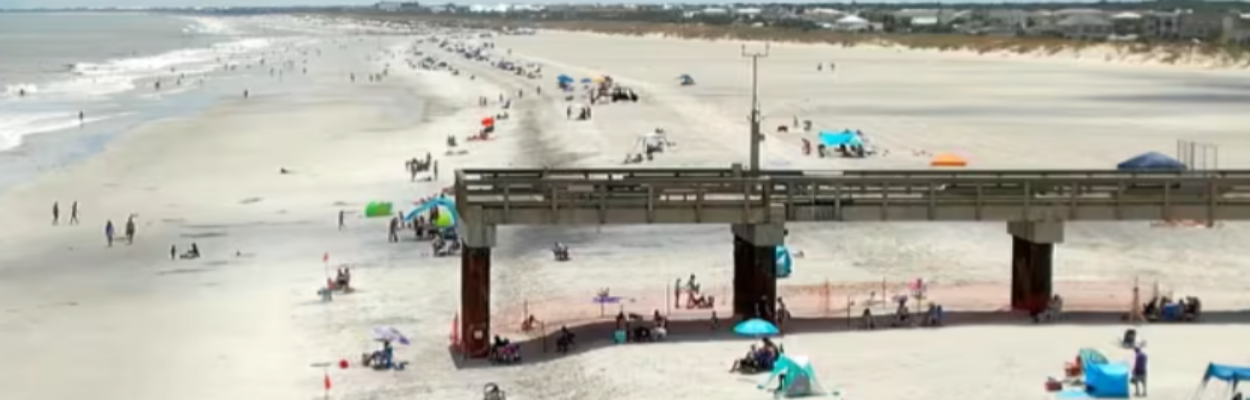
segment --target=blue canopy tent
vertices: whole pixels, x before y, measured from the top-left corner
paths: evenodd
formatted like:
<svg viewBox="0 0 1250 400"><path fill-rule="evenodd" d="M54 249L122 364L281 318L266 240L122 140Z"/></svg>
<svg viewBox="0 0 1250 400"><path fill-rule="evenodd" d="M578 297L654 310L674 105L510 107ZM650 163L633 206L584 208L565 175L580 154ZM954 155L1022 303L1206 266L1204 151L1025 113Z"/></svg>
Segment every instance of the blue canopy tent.
<svg viewBox="0 0 1250 400"><path fill-rule="evenodd" d="M860 137L853 131L848 129L840 132L820 131L818 135L819 143L827 147L835 147L844 145L853 146L863 146L863 143Z"/></svg>
<svg viewBox="0 0 1250 400"><path fill-rule="evenodd" d="M1220 394L1219 398L1231 398L1233 394L1237 392L1239 383L1242 381L1250 380L1250 367L1244 366L1235 366L1210 363L1207 367L1198 390L1193 398L1208 398L1202 394L1209 386L1212 380L1221 381L1227 383L1227 388L1226 392Z"/></svg>
<svg viewBox="0 0 1250 400"><path fill-rule="evenodd" d="M1178 171L1188 169L1185 164L1169 156L1156 152L1148 152L1139 155L1117 164L1117 169L1124 171Z"/></svg>
<svg viewBox="0 0 1250 400"><path fill-rule="evenodd" d="M404 216L404 222L411 222L423 213L435 207L441 207L438 220L432 222L434 226L440 229L454 228L457 223L458 225L459 217L454 202L449 199L439 197L426 202L414 209Z"/></svg>

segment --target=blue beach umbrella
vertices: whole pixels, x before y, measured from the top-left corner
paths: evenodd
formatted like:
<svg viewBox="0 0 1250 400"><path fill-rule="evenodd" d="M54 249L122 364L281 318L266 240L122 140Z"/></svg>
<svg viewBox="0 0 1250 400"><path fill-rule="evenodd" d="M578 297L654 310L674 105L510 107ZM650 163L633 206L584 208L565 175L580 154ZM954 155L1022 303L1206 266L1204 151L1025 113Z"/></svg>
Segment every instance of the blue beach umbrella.
<svg viewBox="0 0 1250 400"><path fill-rule="evenodd" d="M574 79L567 75L562 74L557 77L557 81L560 83L571 83L575 80Z"/></svg>
<svg viewBox="0 0 1250 400"><path fill-rule="evenodd" d="M756 337L769 336L778 334L779 332L775 325L768 321L756 318L758 319L752 319L742 322L735 326L734 332L741 336Z"/></svg>

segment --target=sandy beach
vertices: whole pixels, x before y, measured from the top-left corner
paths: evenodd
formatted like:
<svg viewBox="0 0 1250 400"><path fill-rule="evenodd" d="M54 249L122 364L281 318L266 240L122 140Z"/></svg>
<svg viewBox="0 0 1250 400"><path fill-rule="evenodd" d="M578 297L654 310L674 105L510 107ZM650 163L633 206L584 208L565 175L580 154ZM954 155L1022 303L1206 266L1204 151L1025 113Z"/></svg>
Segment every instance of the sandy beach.
<svg viewBox="0 0 1250 400"><path fill-rule="evenodd" d="M738 44L544 32L495 38L498 57L543 64L545 78L531 81L423 44L416 48L451 63L461 74L408 68L414 37L330 37L304 45L325 55L309 65L310 87L284 95L259 94L218 105L205 113L150 124L124 135L88 161L46 173L0 195L0 322L1 386L6 399L323 399L323 363L351 360L377 347L368 334L374 326L394 326L413 339L395 355L412 363L405 371L377 372L363 368L329 369L331 399L476 399L486 382L498 382L512 399L766 399L752 379L725 372L750 342L679 331L669 344L610 346L514 367L458 367L446 349L459 301L459 257L432 258L428 242L387 243L386 220L362 218L361 211L369 200L393 201L401 211L452 183L454 169L489 167L618 167L640 133L663 127L678 145L642 166L724 167L745 160L750 61L740 57ZM1085 63L1054 59L999 59L964 55L778 44L761 64L761 96L769 134L763 154L766 168L924 168L923 152L958 152L975 168L1105 168L1144 151L1172 152L1178 139L1218 144L1220 169L1250 167L1246 72ZM728 226L633 227L501 228L492 277L494 322L500 333L525 340L516 330L526 311L553 325L599 320L600 308L589 301L601 287L626 298L626 311L648 314L655 308L679 318L705 318L707 311L667 310L673 280L693 274L724 303L732 277ZM783 339L789 352L812 356L823 383L853 399L1043 399L1042 384L1082 347L1100 348L1113 360L1132 357L1112 345L1126 325L1008 324L921 330L792 334ZM800 253L793 276L778 283L797 317L837 316L883 283L891 293L915 277L931 281L931 295L955 310L998 310L1008 302L1010 238L1001 224L794 224L788 242ZM1068 224L1066 242L1056 248L1056 287L1076 310L1127 307L1132 283L1201 296L1210 311L1246 310L1246 226L1229 222L1216 229L1159 229L1144 223ZM1190 397L1207 362L1250 363L1250 355L1235 345L1250 332L1243 324L1141 326L1152 359L1151 398ZM798 133L774 133L772 128L796 118L812 120L818 129L859 129L891 155L858 160L804 157ZM596 105L592 121L568 121L553 76L607 74L638 92L641 102ZM498 112L501 93L513 102L493 141L464 143L467 155L444 156L446 135L468 136L481 118ZM328 267L351 266L357 291L323 304L316 294ZM437 182L409 182L403 162L432 152L443 172ZM139 231L134 245L105 246L103 223L122 224L133 213ZM81 204L81 225L51 225L51 202ZM547 247L558 240L571 246L573 262L555 263ZM183 252L193 242L204 255L198 260L170 260L170 245ZM693 74L699 85L679 88L675 76ZM832 61L838 70L816 72L815 63ZM384 80L369 83L363 76L387 70ZM345 229L336 227L339 211L347 210Z"/></svg>

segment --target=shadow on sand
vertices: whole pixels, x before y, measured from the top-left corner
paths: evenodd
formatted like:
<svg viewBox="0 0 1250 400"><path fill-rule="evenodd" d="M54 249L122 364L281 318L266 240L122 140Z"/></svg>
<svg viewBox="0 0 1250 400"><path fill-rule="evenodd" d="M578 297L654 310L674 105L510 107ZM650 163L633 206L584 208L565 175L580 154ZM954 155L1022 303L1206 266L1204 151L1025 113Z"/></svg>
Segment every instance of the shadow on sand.
<svg viewBox="0 0 1250 400"><path fill-rule="evenodd" d="M557 353L555 345L560 326L547 326L547 334L523 339L513 339L513 343L520 345L523 362L515 365L521 366L549 361L567 356L616 345L611 339L616 326L614 320L603 320L567 327L576 337L576 346L567 353ZM1038 326L1031 318L1019 313L999 311L947 311L944 316L944 325L940 327L890 327L889 315L879 316L876 321L879 330L896 329L941 329L964 326ZM735 341L750 342L758 339L737 336L731 331L735 321L721 320L715 329L709 319L685 319L681 320L670 320L668 336L660 343L704 342L709 341ZM806 333L831 333L860 331L861 319L842 317L802 318L797 317L786 322L782 328L785 334ZM1041 325L1096 326L1127 326L1123 311L1072 311L1065 313L1058 319ZM1231 324L1250 323L1250 310L1205 311L1198 322L1177 322L1174 324ZM506 367L481 359L470 359L463 356L453 347L450 352L457 368ZM631 344L632 346L645 345L650 343Z"/></svg>

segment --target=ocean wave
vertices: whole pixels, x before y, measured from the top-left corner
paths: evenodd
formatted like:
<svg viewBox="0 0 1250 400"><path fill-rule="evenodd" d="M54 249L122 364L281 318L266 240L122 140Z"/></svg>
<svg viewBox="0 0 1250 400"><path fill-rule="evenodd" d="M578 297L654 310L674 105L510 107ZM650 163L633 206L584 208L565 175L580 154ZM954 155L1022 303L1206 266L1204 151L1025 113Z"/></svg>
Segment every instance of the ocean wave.
<svg viewBox="0 0 1250 400"><path fill-rule="evenodd" d="M40 112L38 113L0 113L0 151L11 149L20 145L24 136L40 133L69 129L80 125L77 114L70 112ZM80 123L94 123L124 116L125 114L118 114L95 116L86 118Z"/></svg>
<svg viewBox="0 0 1250 400"><path fill-rule="evenodd" d="M72 76L68 78L39 84L29 83L16 83L6 85L3 93L8 97L15 97L24 91L26 95L38 95L42 97L73 98L96 98L134 90L138 81L145 79L152 79L173 74L190 75L204 74L218 69L224 60L236 61L234 57L268 48L274 44L273 40L265 38L247 38L214 44L208 47L176 50L156 55L115 59L103 62L83 62L71 64L68 68Z"/></svg>

